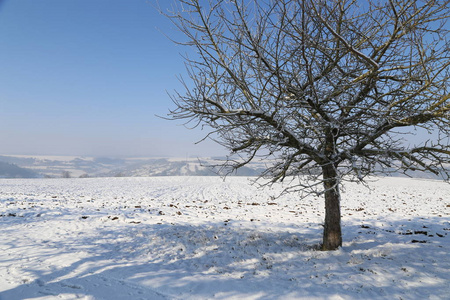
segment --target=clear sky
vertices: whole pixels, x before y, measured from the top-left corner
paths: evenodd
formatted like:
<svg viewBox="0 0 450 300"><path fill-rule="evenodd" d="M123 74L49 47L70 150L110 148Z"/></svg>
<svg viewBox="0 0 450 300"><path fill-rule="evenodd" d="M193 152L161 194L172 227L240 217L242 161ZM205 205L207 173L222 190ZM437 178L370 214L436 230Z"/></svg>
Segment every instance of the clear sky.
<svg viewBox="0 0 450 300"><path fill-rule="evenodd" d="M175 45L164 34L178 40L183 38L166 17L162 16L155 7L157 0L0 0L0 154L72 155L117 156L216 156L226 154L224 149L210 141L195 145L206 133L199 129L191 130L184 128L180 122L160 119L154 115L167 115L168 109L175 108L168 94L175 90L184 91L176 76L186 74L181 54L188 49ZM159 0L163 10L169 8L174 0Z"/></svg>
<svg viewBox="0 0 450 300"><path fill-rule="evenodd" d="M167 93L175 89L184 91L176 76L186 74L181 54L187 49L175 45L164 34L177 38L179 34L171 23L154 8L156 0L0 0L0 154L82 155L109 156L175 156L184 157L188 155L211 156L227 153L211 141L194 145L206 133L199 130L187 130L179 122L162 120L154 115L164 115L174 106ZM162 5L170 6L171 0L161 0Z"/></svg>

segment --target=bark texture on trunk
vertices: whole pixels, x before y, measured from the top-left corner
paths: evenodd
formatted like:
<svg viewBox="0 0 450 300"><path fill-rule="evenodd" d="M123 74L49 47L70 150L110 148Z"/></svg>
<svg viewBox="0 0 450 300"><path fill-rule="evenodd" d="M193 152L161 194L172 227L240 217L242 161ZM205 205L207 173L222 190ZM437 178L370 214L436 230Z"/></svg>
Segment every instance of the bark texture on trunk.
<svg viewBox="0 0 450 300"><path fill-rule="evenodd" d="M324 226L322 250L335 250L342 246L341 220L340 205L340 200L339 183L336 171L333 165L327 165L322 168L323 174L325 193L325 219Z"/></svg>

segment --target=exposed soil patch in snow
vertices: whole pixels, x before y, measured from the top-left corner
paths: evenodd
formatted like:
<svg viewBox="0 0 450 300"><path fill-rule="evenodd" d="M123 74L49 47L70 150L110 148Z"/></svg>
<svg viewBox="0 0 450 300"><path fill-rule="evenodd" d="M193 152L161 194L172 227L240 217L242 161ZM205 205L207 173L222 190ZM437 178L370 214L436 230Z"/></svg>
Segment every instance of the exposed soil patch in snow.
<svg viewBox="0 0 450 300"><path fill-rule="evenodd" d="M242 177L227 178L226 182L214 177L159 177L153 178L39 179L0 179L0 300L29 299L361 299L446 299L450 293L450 252L450 186L440 181L394 178L382 178L370 183L371 190L356 184L347 184L342 196L344 246L336 252L323 252L314 250L322 238L323 199L311 197L301 200L293 193L275 199L283 187L276 185L270 189L258 190Z"/></svg>

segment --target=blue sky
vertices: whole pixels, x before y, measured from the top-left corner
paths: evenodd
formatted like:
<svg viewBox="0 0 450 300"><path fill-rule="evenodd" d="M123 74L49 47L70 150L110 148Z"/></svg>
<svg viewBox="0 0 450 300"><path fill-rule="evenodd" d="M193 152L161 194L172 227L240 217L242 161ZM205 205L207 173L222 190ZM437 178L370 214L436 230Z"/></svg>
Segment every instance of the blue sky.
<svg viewBox="0 0 450 300"><path fill-rule="evenodd" d="M156 0L0 0L0 154L82 155L133 156L184 156L188 155L211 156L225 154L223 149L211 142L194 145L206 133L199 130L188 130L175 121L162 120L154 115L164 115L174 106L167 94L175 89L183 91L176 77L186 73L181 55L186 49L172 43L164 34L179 39L179 34L171 23L154 8ZM167 7L173 1L159 1Z"/></svg>
<svg viewBox="0 0 450 300"><path fill-rule="evenodd" d="M188 49L175 45L164 34L178 40L183 38L166 17L162 16L155 7L157 0L0 0L0 154L72 155L117 156L216 156L226 154L225 150L211 141L194 144L207 134L199 129L188 130L179 122L160 119L154 115L167 115L168 109L174 107L167 92L184 91L176 76L186 74L181 54ZM173 0L159 0L163 10L171 6ZM419 136L428 138L426 134L419 131Z"/></svg>

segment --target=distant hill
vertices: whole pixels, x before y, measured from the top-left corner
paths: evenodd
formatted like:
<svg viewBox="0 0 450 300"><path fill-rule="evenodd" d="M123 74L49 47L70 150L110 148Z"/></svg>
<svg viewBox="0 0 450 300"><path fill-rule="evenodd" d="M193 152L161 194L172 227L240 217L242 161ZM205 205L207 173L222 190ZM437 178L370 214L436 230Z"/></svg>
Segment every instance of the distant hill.
<svg viewBox="0 0 450 300"><path fill-rule="evenodd" d="M203 159L178 159L160 158L158 159L150 159L142 161L138 161L134 164L130 164L120 169L117 169L102 175L109 177L113 176L136 177L161 176L214 176L225 175L224 171L217 168L211 167L218 163L214 160L209 158ZM258 176L261 172L257 165L252 165L249 167L243 167L229 175L242 176Z"/></svg>
<svg viewBox="0 0 450 300"><path fill-rule="evenodd" d="M0 161L0 178L35 178L39 177L39 175L31 170L24 168L18 167L17 165L5 162Z"/></svg>
<svg viewBox="0 0 450 300"><path fill-rule="evenodd" d="M77 156L49 156L4 155L0 155L0 161L10 163L22 168L32 168L37 173L41 174L46 177L53 177L57 178L67 174L71 177L99 177L99 174L104 174L116 169L122 169L127 165L127 161L120 159L100 158Z"/></svg>
<svg viewBox="0 0 450 300"><path fill-rule="evenodd" d="M225 175L226 171L222 168L212 166L219 165L224 162L227 158L215 157L213 158L209 157L199 158L195 157L175 158L149 158L141 157L119 158L72 156L48 156L14 155L0 155L0 178L18 178L51 177L57 178L66 177L138 177L161 176L210 176ZM254 161L229 175L242 176L257 176L263 173L266 167L266 163L270 164L270 161ZM438 179L443 178L433 174L418 172L407 172L408 176L419 178ZM406 176L403 174L392 170L391 176Z"/></svg>
<svg viewBox="0 0 450 300"><path fill-rule="evenodd" d="M211 176L224 175L224 171L210 166L218 164L218 160L224 160L219 158L122 158L120 159L101 157L65 156L43 156L9 155L0 155L0 161L15 165L18 168L32 168L35 172L47 177L62 178L64 173L69 177L133 177L164 176ZM260 175L262 168L262 164L252 163L229 175L248 176Z"/></svg>

